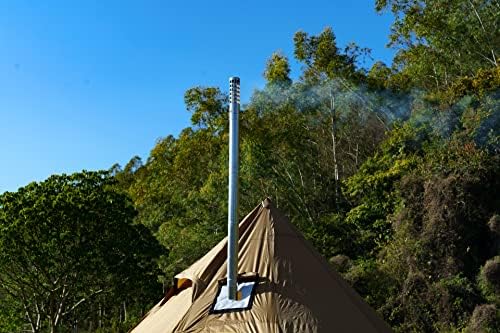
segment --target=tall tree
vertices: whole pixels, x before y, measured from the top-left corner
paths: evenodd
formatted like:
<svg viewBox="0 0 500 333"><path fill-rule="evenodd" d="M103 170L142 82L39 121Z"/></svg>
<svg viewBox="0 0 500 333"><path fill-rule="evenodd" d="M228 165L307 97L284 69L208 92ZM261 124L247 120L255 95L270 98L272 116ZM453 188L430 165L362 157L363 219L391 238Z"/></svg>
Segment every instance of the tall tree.
<svg viewBox="0 0 500 333"><path fill-rule="evenodd" d="M266 67L264 74L265 78L269 84L279 84L288 86L293 82L290 78L290 68L288 58L279 52L275 52L267 62Z"/></svg>
<svg viewBox="0 0 500 333"><path fill-rule="evenodd" d="M395 68L407 74L415 86L431 90L437 90L446 88L459 76L474 76L479 69L491 69L499 66L500 46L500 3L496 0L457 0L453 1L443 0L376 0L376 7L378 11L389 9L395 14L395 21L392 26L389 45L399 49L394 62Z"/></svg>
<svg viewBox="0 0 500 333"><path fill-rule="evenodd" d="M299 31L294 35L295 55L296 59L303 62L305 66L303 73L303 77L308 81L317 82L325 77L331 79L338 78L347 79L359 81L363 76L361 72L357 70L356 63L359 57L370 52L365 48L361 48L353 43L346 46L343 50L338 48L336 41L336 37L332 29L328 27L323 30L318 36L311 36L305 32Z"/></svg>
<svg viewBox="0 0 500 333"><path fill-rule="evenodd" d="M162 244L170 250L168 255L163 256L159 262L164 273L163 282L167 285L171 283L173 275L207 251L211 246L223 236L226 196L226 160L228 126L227 122L228 98L220 89L213 87L194 87L185 92L185 102L188 110L192 115L192 127L185 128L176 140L171 135L159 141L152 151L145 165L136 172L135 182L130 186L129 191L139 212L138 221L151 229Z"/></svg>
<svg viewBox="0 0 500 333"><path fill-rule="evenodd" d="M32 333L47 330L54 333L60 326L71 327L74 319L83 320L97 301L103 306L110 298L119 306L124 301L149 294L157 288L156 282L157 276L154 259L162 249L146 228L132 223L135 211L128 198L113 189L113 179L105 172L83 172L70 175L53 176L40 183L32 183L16 192L7 192L0 196L0 294L7 294L10 300L19 304L31 327Z"/></svg>

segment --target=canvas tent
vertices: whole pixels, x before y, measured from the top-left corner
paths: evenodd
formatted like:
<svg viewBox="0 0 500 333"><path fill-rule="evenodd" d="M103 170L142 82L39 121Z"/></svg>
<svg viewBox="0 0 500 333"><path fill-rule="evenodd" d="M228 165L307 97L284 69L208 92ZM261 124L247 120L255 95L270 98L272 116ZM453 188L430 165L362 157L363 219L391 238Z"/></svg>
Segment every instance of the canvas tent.
<svg viewBox="0 0 500 333"><path fill-rule="evenodd" d="M246 309L217 308L217 301L225 287L226 269L226 251L227 239L223 240L204 256L190 267L175 277L175 285L167 294L144 318L132 331L133 333L202 332L220 333L225 332L294 332L391 332L386 324L307 242L291 224L285 216L267 199L247 215L239 225L238 284L242 292L239 297L249 301L241 306ZM245 281L253 281L253 287L245 291Z"/></svg>

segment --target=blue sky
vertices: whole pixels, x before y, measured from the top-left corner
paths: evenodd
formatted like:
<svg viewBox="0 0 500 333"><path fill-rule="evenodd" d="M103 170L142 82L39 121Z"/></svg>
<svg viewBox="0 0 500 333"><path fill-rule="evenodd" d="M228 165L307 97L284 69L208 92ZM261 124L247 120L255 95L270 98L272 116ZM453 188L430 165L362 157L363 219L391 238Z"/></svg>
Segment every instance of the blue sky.
<svg viewBox="0 0 500 333"><path fill-rule="evenodd" d="M293 34L300 29L315 35L327 26L332 26L340 47L354 40L358 45L371 48L373 58L390 64L395 51L386 48L392 16L375 14L373 0L287 1L124 1L104 0L68 1L0 0L0 151L2 155L0 166L0 192L12 191L33 181L40 181L55 173L70 173L82 170L108 169L115 163L125 164L133 155L139 155L145 160L158 138L171 134L176 135L189 124L190 116L183 104L184 90L197 85L218 86L227 91L227 78L232 75L240 75L242 86L242 102L248 101L253 90L263 86L262 72L266 61L273 51L280 50L291 59L293 77L298 77L300 66L293 58Z"/></svg>

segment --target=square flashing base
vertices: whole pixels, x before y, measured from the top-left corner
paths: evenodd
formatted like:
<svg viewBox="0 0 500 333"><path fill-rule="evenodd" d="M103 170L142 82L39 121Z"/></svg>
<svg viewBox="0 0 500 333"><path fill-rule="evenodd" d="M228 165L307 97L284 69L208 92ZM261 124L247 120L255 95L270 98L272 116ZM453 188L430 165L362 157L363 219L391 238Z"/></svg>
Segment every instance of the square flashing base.
<svg viewBox="0 0 500 333"><path fill-rule="evenodd" d="M218 291L215 299L210 311L210 313L220 313L240 311L247 310L251 308L255 294L256 284L257 286L257 280L255 276L255 279L243 281L238 281L237 286L238 300L232 300L228 298L228 294L227 281L219 282Z"/></svg>

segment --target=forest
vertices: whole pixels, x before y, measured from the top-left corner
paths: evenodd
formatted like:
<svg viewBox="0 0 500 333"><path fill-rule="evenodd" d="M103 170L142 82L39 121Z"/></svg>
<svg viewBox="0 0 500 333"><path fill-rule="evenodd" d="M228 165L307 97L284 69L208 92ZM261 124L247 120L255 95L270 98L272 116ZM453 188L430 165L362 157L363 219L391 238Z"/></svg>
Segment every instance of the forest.
<svg viewBox="0 0 500 333"><path fill-rule="evenodd" d="M496 0L375 0L375 11L393 13L394 19L388 44L398 50L392 64L377 62L368 69L360 64L371 52L358 44L337 45L334 29L327 27L316 35L300 30L293 35L294 57L302 65L299 79L291 80L289 57L278 51L262 62L266 86L254 92L240 114L240 219L268 195L277 206L328 261L380 315L397 332L500 332L500 3ZM80 172L70 175L54 175L41 182L33 182L14 192L0 193L0 332L127 332L173 283L173 276L194 262L226 235L228 170L228 95L221 87L197 86L185 91L184 100L192 122L178 137L168 135L158 140L145 161L133 156L125 166L114 164L109 170Z"/></svg>

